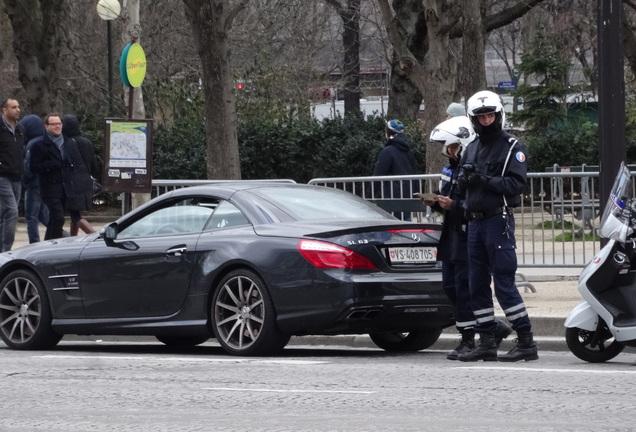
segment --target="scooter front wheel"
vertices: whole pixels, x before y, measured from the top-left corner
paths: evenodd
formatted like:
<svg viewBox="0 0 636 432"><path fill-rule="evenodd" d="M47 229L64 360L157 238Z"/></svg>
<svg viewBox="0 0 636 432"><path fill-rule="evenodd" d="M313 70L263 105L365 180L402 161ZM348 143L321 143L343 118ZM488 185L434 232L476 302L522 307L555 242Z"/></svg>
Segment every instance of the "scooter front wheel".
<svg viewBox="0 0 636 432"><path fill-rule="evenodd" d="M603 326L601 330L592 331L584 330L576 327L570 328L566 328L565 334L567 346L574 355L580 359L588 362L597 363L605 362L615 357L622 352L625 347L623 344L615 340L607 327Z"/></svg>

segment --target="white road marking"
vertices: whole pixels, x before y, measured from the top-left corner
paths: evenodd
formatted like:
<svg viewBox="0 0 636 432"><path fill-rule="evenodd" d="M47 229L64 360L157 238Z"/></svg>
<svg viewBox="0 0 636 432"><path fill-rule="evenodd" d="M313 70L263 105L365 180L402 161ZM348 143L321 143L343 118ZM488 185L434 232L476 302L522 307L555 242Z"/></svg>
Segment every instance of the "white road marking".
<svg viewBox="0 0 636 432"><path fill-rule="evenodd" d="M326 364L330 362L324 361L305 360L285 359L256 359L234 358L211 358L189 357L158 357L136 356L113 356L97 355L93 356L85 355L39 355L32 358L57 359L100 359L121 360L164 361L194 362L223 363L264 363L290 365L303 365Z"/></svg>
<svg viewBox="0 0 636 432"><path fill-rule="evenodd" d="M636 370L600 370L578 369L569 369L547 368L510 367L490 367L468 366L464 367L460 366L455 368L458 369L490 370L515 371L544 372L569 373L576 373L578 374L582 373L599 374L636 374Z"/></svg>
<svg viewBox="0 0 636 432"><path fill-rule="evenodd" d="M262 392L285 393L327 393L350 394L373 394L378 393L375 391L369 391L347 390L318 390L296 389L274 389L252 388L236 388L214 387L206 387L202 390L230 391L249 392Z"/></svg>

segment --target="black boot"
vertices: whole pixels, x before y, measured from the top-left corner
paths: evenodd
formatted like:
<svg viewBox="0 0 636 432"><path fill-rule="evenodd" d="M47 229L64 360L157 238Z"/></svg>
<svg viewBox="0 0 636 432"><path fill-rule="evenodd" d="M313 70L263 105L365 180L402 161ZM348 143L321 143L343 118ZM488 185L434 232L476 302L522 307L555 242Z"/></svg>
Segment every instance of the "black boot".
<svg viewBox="0 0 636 432"><path fill-rule="evenodd" d="M480 334L480 343L477 348L469 352L460 354L458 357L458 361L471 362L482 360L485 361L497 361L497 350L495 342L495 334Z"/></svg>
<svg viewBox="0 0 636 432"><path fill-rule="evenodd" d="M498 325L495 334L495 340L496 348L498 349L503 339L505 339L512 333L512 329L510 325L505 321L500 319L496 319Z"/></svg>
<svg viewBox="0 0 636 432"><path fill-rule="evenodd" d="M475 333L473 329L460 329L461 339L459 344L452 352L447 355L447 359L452 360L457 360L458 356L461 354L469 352L475 349L475 344L474 339Z"/></svg>
<svg viewBox="0 0 636 432"><path fill-rule="evenodd" d="M497 360L504 362L514 362L522 360L529 361L538 359L538 352L537 347L533 339L533 335L531 331L519 331L517 335L518 337L516 346L506 354L499 356Z"/></svg>

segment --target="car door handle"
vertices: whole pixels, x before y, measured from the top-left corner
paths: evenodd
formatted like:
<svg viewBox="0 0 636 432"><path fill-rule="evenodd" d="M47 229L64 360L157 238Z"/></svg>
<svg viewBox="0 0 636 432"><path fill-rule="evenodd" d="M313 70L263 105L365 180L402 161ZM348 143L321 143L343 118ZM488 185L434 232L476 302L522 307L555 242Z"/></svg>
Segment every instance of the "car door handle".
<svg viewBox="0 0 636 432"><path fill-rule="evenodd" d="M187 251L187 247L185 246L178 246L170 248L166 252L166 254L172 256L177 256L177 257L182 255Z"/></svg>

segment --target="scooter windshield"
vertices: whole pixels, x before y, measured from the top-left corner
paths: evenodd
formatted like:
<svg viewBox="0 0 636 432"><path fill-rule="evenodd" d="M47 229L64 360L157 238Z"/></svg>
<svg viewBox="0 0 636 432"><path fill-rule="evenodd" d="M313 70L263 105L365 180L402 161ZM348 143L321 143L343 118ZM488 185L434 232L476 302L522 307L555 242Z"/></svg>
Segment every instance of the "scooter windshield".
<svg viewBox="0 0 636 432"><path fill-rule="evenodd" d="M631 212L624 212L625 208L632 205L632 199L634 196L631 173L624 163L622 162L612 188L601 219L601 224L600 235L605 238L614 239L621 242L625 242L628 235L632 233L633 229L630 225L630 217Z"/></svg>

